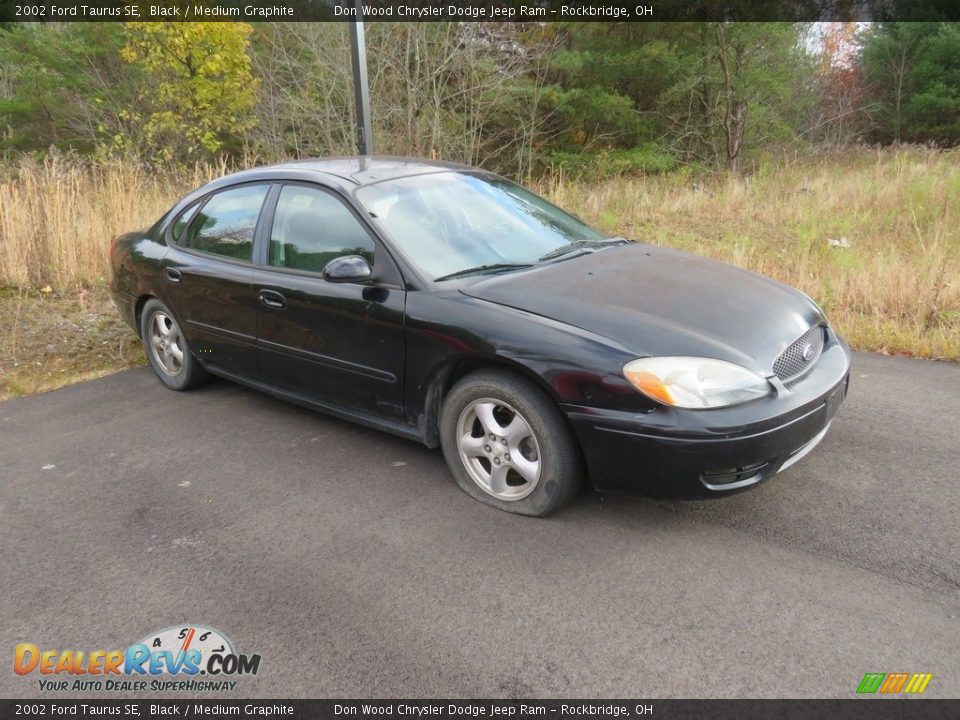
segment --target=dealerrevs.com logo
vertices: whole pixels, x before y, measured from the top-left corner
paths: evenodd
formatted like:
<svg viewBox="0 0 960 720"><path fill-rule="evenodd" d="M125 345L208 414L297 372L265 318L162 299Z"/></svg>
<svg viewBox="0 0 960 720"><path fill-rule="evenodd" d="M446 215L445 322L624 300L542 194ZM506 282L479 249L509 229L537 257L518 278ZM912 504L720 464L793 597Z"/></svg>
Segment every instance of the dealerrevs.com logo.
<svg viewBox="0 0 960 720"><path fill-rule="evenodd" d="M40 691L205 691L233 691L239 683L234 677L258 674L262 657L258 654L238 654L230 640L216 630L196 624L183 624L152 633L123 650L103 650L43 649L32 643L19 643L14 651L14 672L22 677L36 676Z"/></svg>

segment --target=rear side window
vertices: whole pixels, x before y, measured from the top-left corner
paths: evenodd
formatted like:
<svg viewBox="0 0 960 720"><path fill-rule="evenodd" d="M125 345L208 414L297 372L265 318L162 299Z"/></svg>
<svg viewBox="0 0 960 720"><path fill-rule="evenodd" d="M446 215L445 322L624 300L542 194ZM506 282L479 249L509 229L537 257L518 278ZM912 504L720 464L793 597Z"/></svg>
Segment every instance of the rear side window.
<svg viewBox="0 0 960 720"><path fill-rule="evenodd" d="M321 273L330 260L347 255L361 255L373 266L374 262L374 242L350 210L338 198L327 192L301 185L290 185L283 187L278 200L271 234L269 262L273 266Z"/></svg>
<svg viewBox="0 0 960 720"><path fill-rule="evenodd" d="M182 245L194 250L245 261L251 261L255 230L260 212L270 185L248 185L214 194L190 222L187 231L183 234Z"/></svg>

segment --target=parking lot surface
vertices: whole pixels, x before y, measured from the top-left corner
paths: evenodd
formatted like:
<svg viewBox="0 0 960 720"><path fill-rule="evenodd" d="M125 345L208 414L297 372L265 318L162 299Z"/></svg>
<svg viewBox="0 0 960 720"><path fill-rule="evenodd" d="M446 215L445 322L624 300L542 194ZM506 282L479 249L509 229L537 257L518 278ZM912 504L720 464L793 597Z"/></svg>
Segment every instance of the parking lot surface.
<svg viewBox="0 0 960 720"><path fill-rule="evenodd" d="M0 651L9 654L0 675L0 697L41 697L36 674L21 678L11 670L14 646L27 641L49 649L119 650L164 627L195 623L219 629L243 652L261 654L260 674L240 679L236 697L851 697L865 672L932 672L925 697L960 696L960 366L856 354L849 400L821 446L805 460L752 492L705 503L660 502L585 492L568 508L548 520L516 517L485 507L455 488L438 451L307 411L222 381L190 393L168 392L143 368L0 405Z"/></svg>

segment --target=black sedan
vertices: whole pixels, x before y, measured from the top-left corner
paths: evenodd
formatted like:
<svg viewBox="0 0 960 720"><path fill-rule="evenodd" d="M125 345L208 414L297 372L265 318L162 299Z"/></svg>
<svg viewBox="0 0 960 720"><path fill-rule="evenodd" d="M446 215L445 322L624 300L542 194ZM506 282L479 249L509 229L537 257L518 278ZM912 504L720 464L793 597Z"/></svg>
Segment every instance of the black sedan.
<svg viewBox="0 0 960 720"><path fill-rule="evenodd" d="M188 390L215 374L299 404L441 448L457 484L471 496L503 510L530 515L548 515L572 498L586 477L601 491L629 491L664 497L715 498L756 485L798 461L822 439L847 393L850 351L816 305L800 292L750 272L676 251L605 236L546 200L496 175L462 166L415 160L366 157L294 162L232 174L188 194L147 231L122 236L112 245L113 297L125 320L139 333L155 375L170 389Z"/></svg>

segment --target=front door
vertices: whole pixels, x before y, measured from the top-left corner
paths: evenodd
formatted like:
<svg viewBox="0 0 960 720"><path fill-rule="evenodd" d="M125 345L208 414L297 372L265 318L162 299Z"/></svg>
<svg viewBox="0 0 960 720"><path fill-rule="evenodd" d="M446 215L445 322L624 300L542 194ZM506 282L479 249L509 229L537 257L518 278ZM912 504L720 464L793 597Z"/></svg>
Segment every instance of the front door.
<svg viewBox="0 0 960 720"><path fill-rule="evenodd" d="M255 270L254 287L260 300L258 335L262 371L268 383L313 400L357 413L403 418L404 324L405 293L388 258L351 208L333 193L310 184L288 184L280 190L271 223L266 264ZM374 267L373 279L363 283L325 281L322 270L333 258L360 254Z"/></svg>

